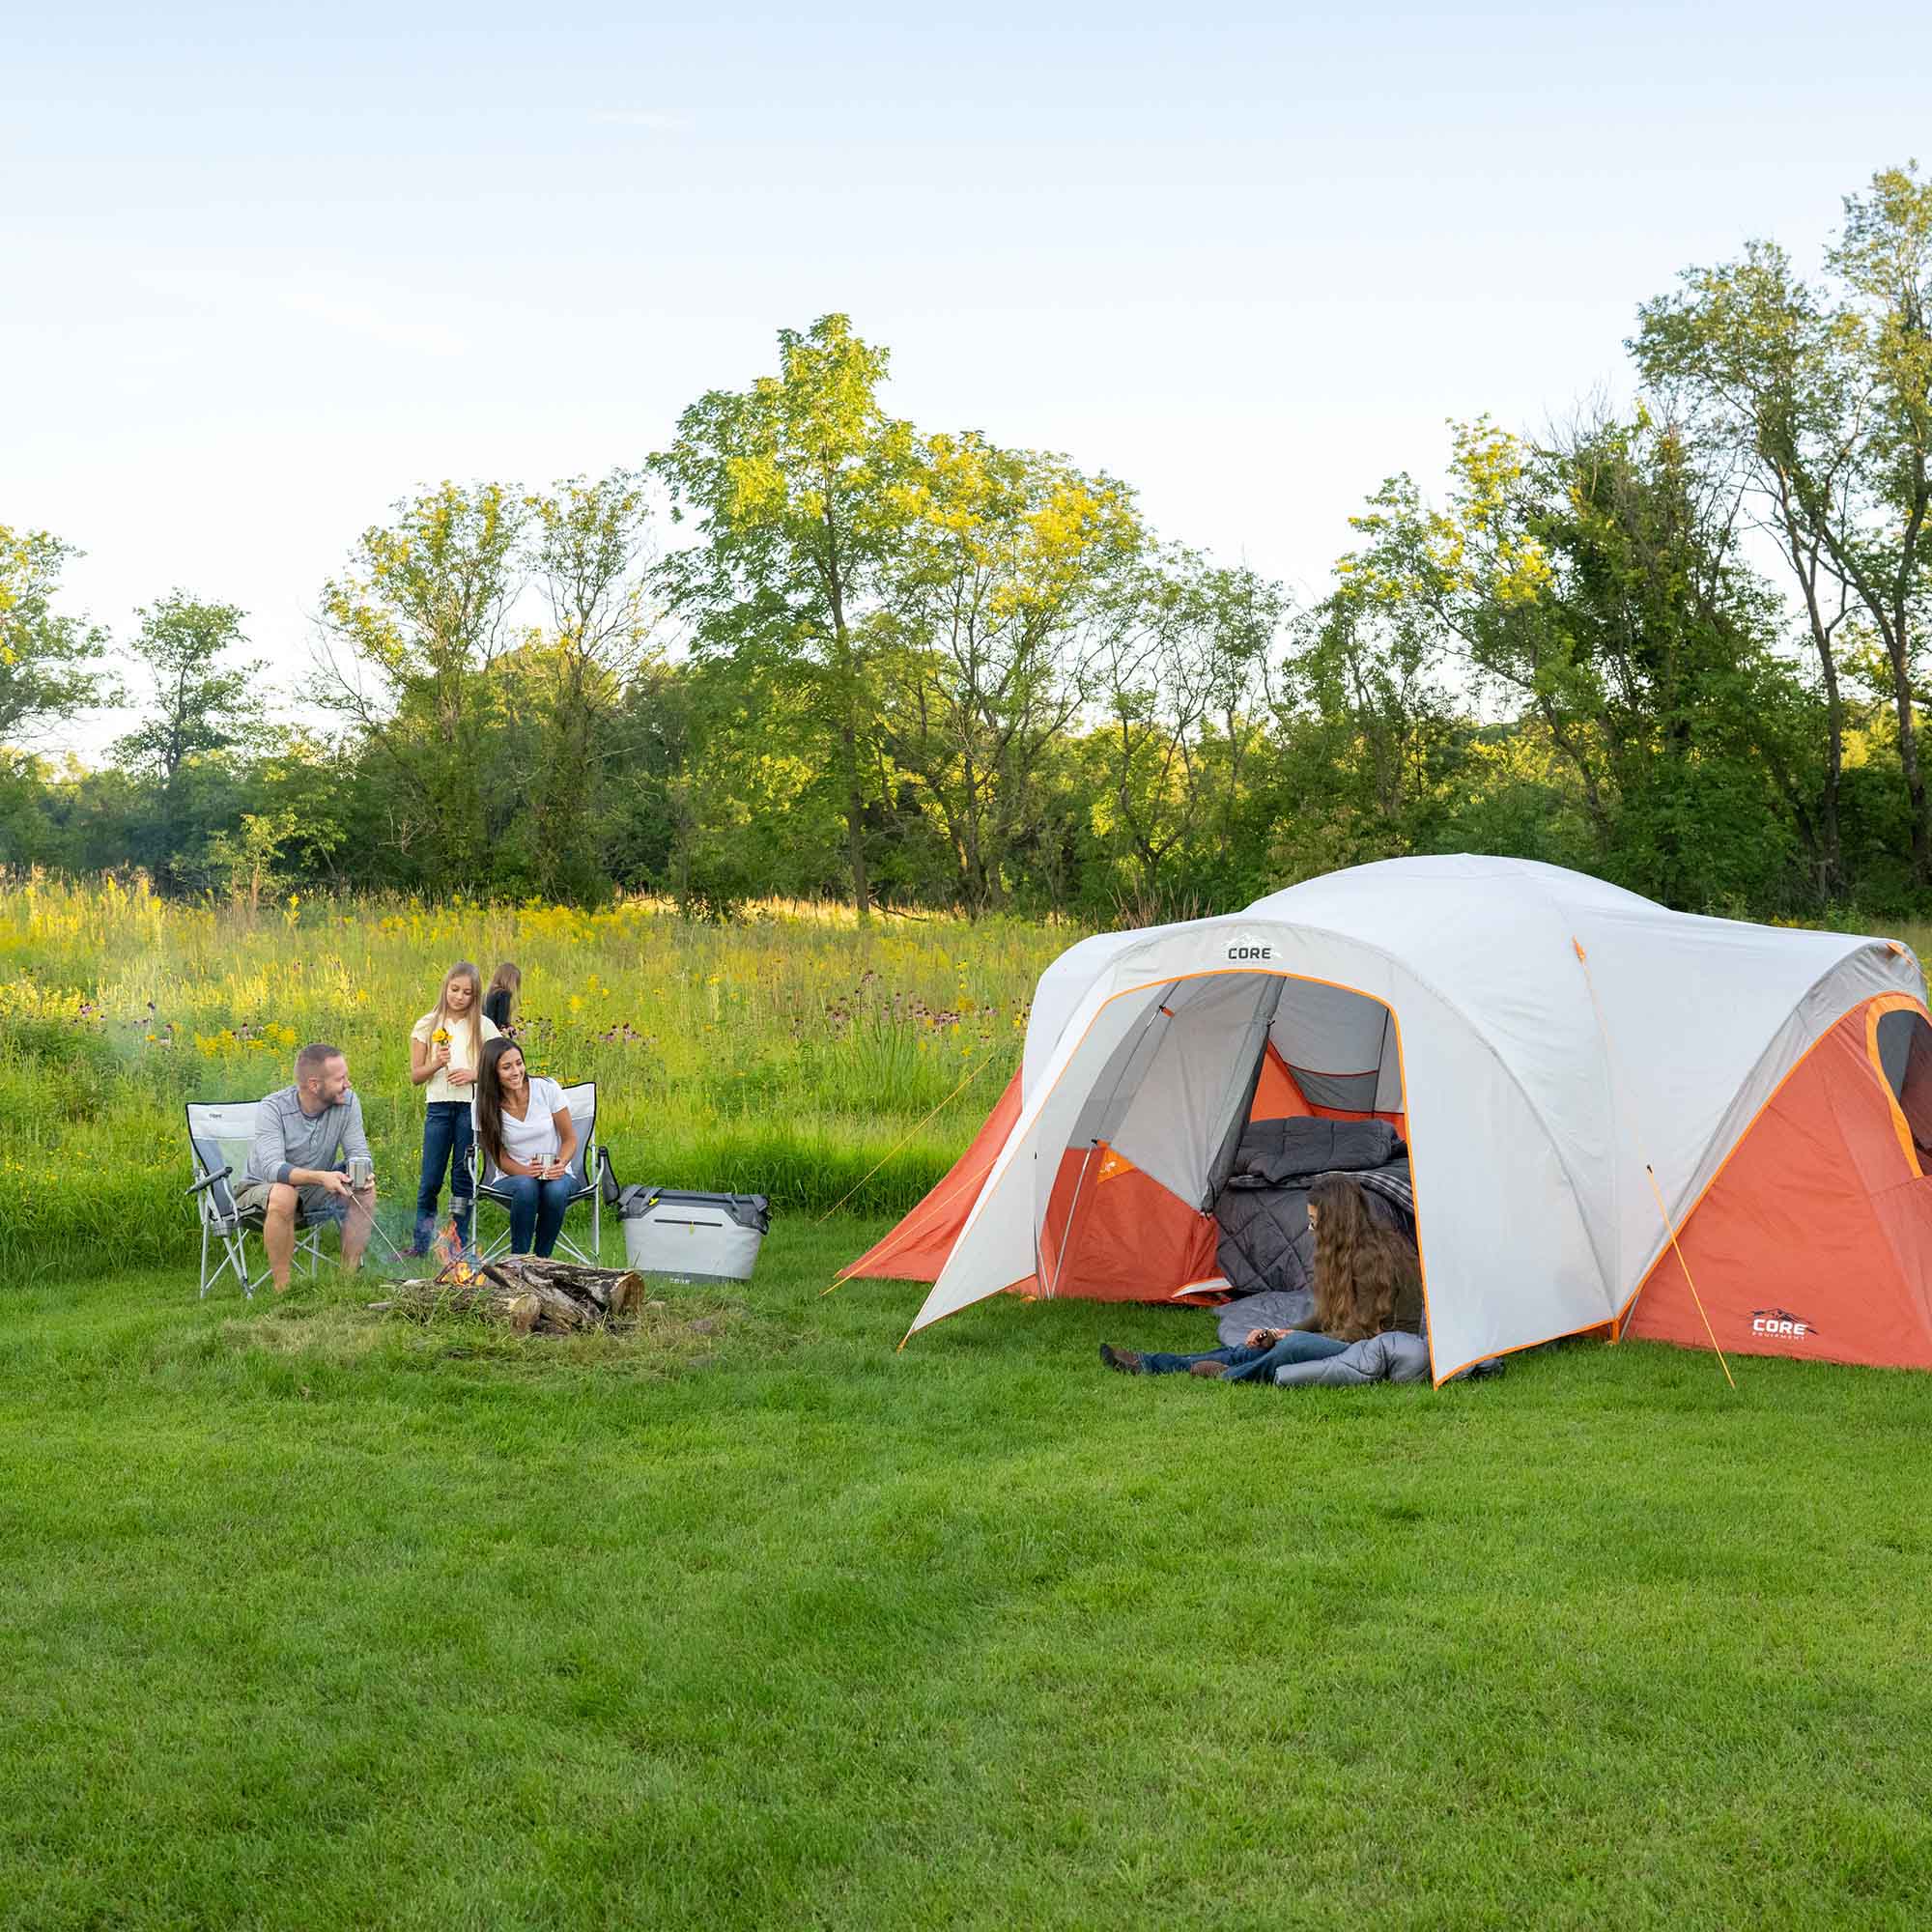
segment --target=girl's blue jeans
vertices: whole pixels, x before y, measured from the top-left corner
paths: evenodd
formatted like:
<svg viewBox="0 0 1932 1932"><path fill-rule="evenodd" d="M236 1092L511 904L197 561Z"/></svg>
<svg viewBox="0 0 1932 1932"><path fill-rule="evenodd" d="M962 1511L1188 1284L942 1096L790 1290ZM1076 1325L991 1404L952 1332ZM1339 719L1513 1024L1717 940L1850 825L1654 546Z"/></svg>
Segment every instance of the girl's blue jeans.
<svg viewBox="0 0 1932 1932"><path fill-rule="evenodd" d="M509 1198L510 1248L514 1254L533 1253L540 1257L551 1257L577 1183L568 1176L542 1181L531 1176L504 1176L499 1183Z"/></svg>
<svg viewBox="0 0 1932 1932"><path fill-rule="evenodd" d="M1314 1331L1291 1331L1287 1336L1264 1349L1238 1346L1192 1354L1144 1353L1141 1357L1142 1373L1150 1374L1186 1373L1198 1362L1219 1362L1229 1369L1223 1379L1271 1381L1273 1369L1291 1364L1326 1358L1343 1352L1350 1345Z"/></svg>
<svg viewBox="0 0 1932 1932"><path fill-rule="evenodd" d="M449 1175L452 1215L456 1223L459 1243L467 1248L473 1202L473 1186L469 1164L471 1142L470 1109L468 1102L431 1102L426 1107L415 1225L415 1251L426 1253L435 1235L438 1204L446 1170Z"/></svg>

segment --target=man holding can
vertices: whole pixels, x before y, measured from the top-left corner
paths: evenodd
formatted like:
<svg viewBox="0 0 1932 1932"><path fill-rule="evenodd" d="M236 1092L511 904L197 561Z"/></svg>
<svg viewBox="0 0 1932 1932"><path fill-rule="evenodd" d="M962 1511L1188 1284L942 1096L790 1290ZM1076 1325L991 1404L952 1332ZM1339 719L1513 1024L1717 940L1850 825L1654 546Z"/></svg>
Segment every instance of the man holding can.
<svg viewBox="0 0 1932 1932"><path fill-rule="evenodd" d="M245 1214L258 1210L264 1215L263 1237L276 1293L284 1293L289 1285L298 1216L303 1225L325 1220L341 1222L341 1265L350 1272L358 1267L373 1220L375 1193L373 1164L358 1097L351 1089L346 1058L338 1047L318 1042L305 1045L297 1056L294 1084L265 1096L256 1110L254 1138L242 1182L236 1192L237 1207Z"/></svg>

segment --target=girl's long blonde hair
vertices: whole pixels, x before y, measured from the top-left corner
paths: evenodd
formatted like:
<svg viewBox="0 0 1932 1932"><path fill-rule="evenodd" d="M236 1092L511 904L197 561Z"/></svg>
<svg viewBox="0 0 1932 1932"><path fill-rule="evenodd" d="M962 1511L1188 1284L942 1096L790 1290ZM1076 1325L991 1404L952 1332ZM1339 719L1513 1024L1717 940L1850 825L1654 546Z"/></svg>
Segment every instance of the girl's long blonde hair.
<svg viewBox="0 0 1932 1932"><path fill-rule="evenodd" d="M1403 1293L1420 1282L1416 1250L1403 1236L1372 1219L1361 1185L1343 1174L1321 1177L1309 1191L1309 1205L1317 1210L1314 1272L1315 1323L1323 1335L1352 1343L1392 1327Z"/></svg>
<svg viewBox="0 0 1932 1932"><path fill-rule="evenodd" d="M483 1043L481 1030L483 991L479 970L473 962L463 960L451 966L444 976L440 988L437 1004L431 1014L432 1032L439 1027L448 1030L451 1018L447 1007L447 996L451 984L460 978L467 978L470 986L471 998L467 1016L469 1034L469 1052L467 1064L473 1067L479 1065Z"/></svg>

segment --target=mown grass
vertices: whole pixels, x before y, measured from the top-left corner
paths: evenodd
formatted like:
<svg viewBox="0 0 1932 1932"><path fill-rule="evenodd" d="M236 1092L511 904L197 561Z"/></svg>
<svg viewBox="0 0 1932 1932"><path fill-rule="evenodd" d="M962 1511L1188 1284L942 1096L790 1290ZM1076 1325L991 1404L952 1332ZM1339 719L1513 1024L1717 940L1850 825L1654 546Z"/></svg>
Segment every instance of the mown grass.
<svg viewBox="0 0 1932 1932"><path fill-rule="evenodd" d="M765 1192L780 1206L822 1210L849 1194L858 1211L908 1208L948 1167L1016 1065L1037 973L1079 932L1008 921L878 920L863 932L838 908L768 905L733 927L689 923L665 906L629 901L603 912L360 901L298 901L263 912L173 905L112 884L0 886L0 1274L11 1281L35 1271L179 1259L195 1237L181 1193L189 1178L182 1108L186 1098L252 1098L288 1080L295 1046L319 1037L345 1047L399 1233L416 1178L423 1110L408 1076L408 1032L453 961L516 959L525 970L524 1043L538 1071L599 1083L600 1127L625 1180Z"/></svg>
<svg viewBox="0 0 1932 1932"><path fill-rule="evenodd" d="M1704 1356L1578 1346L1520 1358L1497 1384L1299 1395L1104 1376L1094 1345L1205 1342L1201 1315L998 1299L894 1350L923 1291L877 1282L817 1292L885 1223L815 1216L883 1157L861 1200L881 1215L911 1201L954 1155L1013 1065L1037 972L1075 932L943 922L861 932L804 907L718 930L638 905L607 913L293 905L254 921L99 888L0 895L0 1925L82 1926L1920 1924L1932 1903L1925 1593L1932 1378L1746 1360L1734 1395ZM761 1188L782 1210L755 1282L743 1292L666 1288L636 1336L521 1342L473 1323L372 1321L373 1285L305 1287L287 1304L193 1299L180 1100L266 1091L296 1039L322 1033L349 1048L391 1198L413 1183L418 1111L403 1072L406 1030L450 957L525 964L532 1056L550 1072L597 1078L625 1178Z"/></svg>
<svg viewBox="0 0 1932 1932"><path fill-rule="evenodd" d="M781 1220L745 1291L663 1290L651 1333L628 1341L514 1342L464 1324L372 1323L334 1282L282 1306L196 1300L180 1268L44 1283L0 1297L0 1919L10 1926L1557 1926L1919 1925L1932 1908L1932 1692L1925 1674L1932 1378L1745 1360L1734 1395L1707 1357L1657 1348L1576 1346L1522 1357L1494 1384L1300 1395L1105 1376L1097 1340L1183 1347L1209 1328L1200 1314L996 1299L894 1350L923 1290L879 1282L817 1293L878 1222Z"/></svg>

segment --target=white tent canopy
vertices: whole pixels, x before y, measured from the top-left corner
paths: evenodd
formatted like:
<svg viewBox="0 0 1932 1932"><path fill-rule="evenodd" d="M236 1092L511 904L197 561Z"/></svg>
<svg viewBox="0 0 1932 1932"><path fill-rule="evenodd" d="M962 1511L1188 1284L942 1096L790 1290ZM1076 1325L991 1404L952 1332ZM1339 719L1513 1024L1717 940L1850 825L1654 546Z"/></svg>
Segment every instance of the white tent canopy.
<svg viewBox="0 0 1932 1932"><path fill-rule="evenodd" d="M1586 876L1528 862L1465 856L1389 861L1321 877L1262 899L1237 916L1094 937L1073 947L1041 976L1027 1031L1020 1113L913 1328L917 1330L1036 1273L1048 1199L1065 1151L1102 1140L1194 1208L1209 1209L1251 1096L1264 1040L1271 1040L1315 1104L1406 1115L1436 1378L1475 1359L1609 1321L1634 1294L1668 1237L1645 1162L1675 1226L1785 1074L1840 1016L1873 994L1920 992L1918 962L1896 943L1681 915Z"/></svg>

